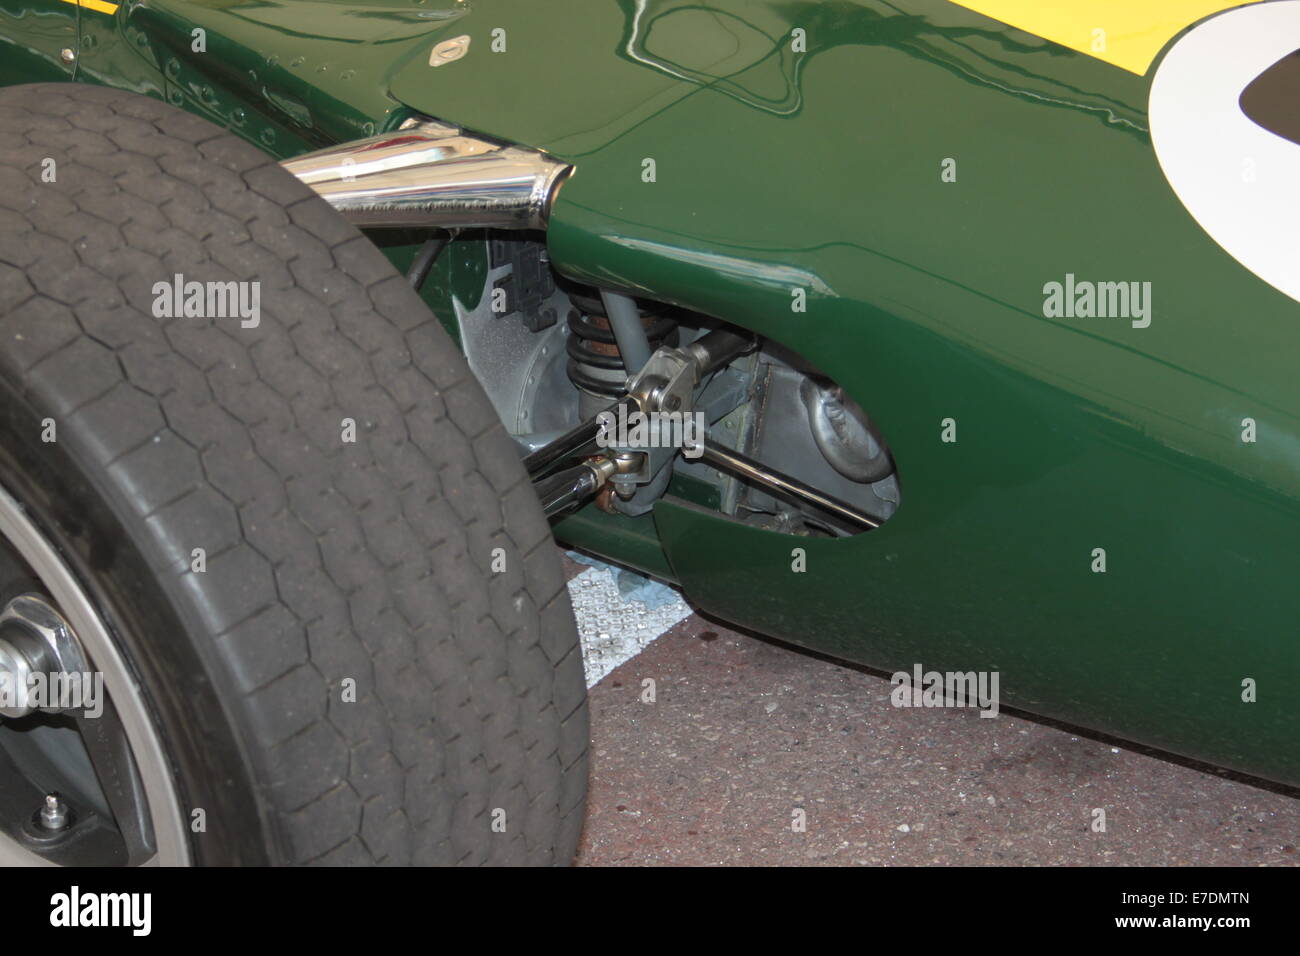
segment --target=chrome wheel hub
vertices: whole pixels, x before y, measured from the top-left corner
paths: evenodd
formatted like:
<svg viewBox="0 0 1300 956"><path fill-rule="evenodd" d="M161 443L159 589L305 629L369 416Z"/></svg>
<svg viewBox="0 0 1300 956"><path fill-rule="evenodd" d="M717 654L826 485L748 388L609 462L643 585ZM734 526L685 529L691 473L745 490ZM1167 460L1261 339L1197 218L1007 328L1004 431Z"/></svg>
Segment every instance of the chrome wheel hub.
<svg viewBox="0 0 1300 956"><path fill-rule="evenodd" d="M28 512L6 489L0 486L0 588L11 588L0 596L0 865L184 865L190 861L186 817L153 714L107 620L60 552Z"/></svg>
<svg viewBox="0 0 1300 956"><path fill-rule="evenodd" d="M58 713L84 704L92 676L83 650L71 627L52 605L39 595L26 594L13 598L0 613L0 718L22 718L39 709L48 713Z"/></svg>

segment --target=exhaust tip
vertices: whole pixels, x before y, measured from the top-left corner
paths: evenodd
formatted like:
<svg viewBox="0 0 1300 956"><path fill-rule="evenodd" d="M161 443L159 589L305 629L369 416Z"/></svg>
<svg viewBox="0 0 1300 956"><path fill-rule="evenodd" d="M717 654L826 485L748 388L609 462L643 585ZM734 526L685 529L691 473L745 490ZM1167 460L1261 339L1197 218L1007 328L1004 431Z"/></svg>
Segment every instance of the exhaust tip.
<svg viewBox="0 0 1300 956"><path fill-rule="evenodd" d="M430 121L404 125L397 130L313 152L282 162L282 166L315 191L353 224L367 228L483 228L544 230L556 191L574 168L539 151L497 143L467 135L454 126Z"/></svg>

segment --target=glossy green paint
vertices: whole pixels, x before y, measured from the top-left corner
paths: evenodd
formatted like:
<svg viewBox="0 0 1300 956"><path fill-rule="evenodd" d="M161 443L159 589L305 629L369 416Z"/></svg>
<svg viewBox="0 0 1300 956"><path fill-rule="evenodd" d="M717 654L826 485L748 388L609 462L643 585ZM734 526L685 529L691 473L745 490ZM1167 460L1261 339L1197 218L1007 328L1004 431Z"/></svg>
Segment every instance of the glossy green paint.
<svg viewBox="0 0 1300 956"><path fill-rule="evenodd" d="M796 540L737 525L705 511L661 503L654 517L674 573L697 604L723 617L823 651L886 668L999 669L1007 703L1289 783L1300 783L1300 722L1291 689L1300 681L1298 482L1300 307L1230 260L1193 222L1165 182L1151 149L1144 110L1150 81L938 0L850 3L651 3L479 4L464 28L474 38L467 59L430 74L408 66L393 91L416 108L557 153L579 167L560 194L549 235L553 263L581 279L638 291L725 318L794 347L843 384L872 414L894 449L903 485L902 508L881 530L847 540ZM1153 324L1141 330L1120 319L1045 320L1042 287L1070 272L1082 279L1152 282ZM507 28L508 52L483 55L495 26ZM786 55L793 27L807 30L808 53ZM791 312L791 287L809 289L807 313ZM1258 420L1259 442L1240 441L1245 417ZM1241 702L1243 679L1259 682L1258 703ZM792 548L807 549L807 572L792 572ZM957 159L957 182L941 182L943 159ZM956 419L957 442L940 441L943 419ZM1094 548L1106 549L1107 572L1092 573ZM655 159L656 182L642 182L644 159Z"/></svg>
<svg viewBox="0 0 1300 956"><path fill-rule="evenodd" d="M390 77L414 56L427 56L427 39L435 29L464 15L463 7L385 0L152 0L148 3L123 3L114 16L83 11L83 45L76 79L135 89L164 98L236 131L279 158L328 144L358 138L395 125L411 113L389 93Z"/></svg>
<svg viewBox="0 0 1300 956"><path fill-rule="evenodd" d="M592 503L557 523L554 529L557 538L570 547L595 554L614 558L621 564L646 574L676 584L675 574L660 543L654 517L649 514L634 517L612 516L601 511Z"/></svg>
<svg viewBox="0 0 1300 956"><path fill-rule="evenodd" d="M592 503L556 523L553 530L558 539L576 548L605 556L615 556L621 564L671 583L677 583L676 573L670 564L661 544L654 518L650 513L634 517L609 515ZM672 500L714 511L718 511L720 496L717 487L681 474L675 474L665 494Z"/></svg>
<svg viewBox="0 0 1300 956"><path fill-rule="evenodd" d="M1165 182L1152 152L1144 115L1149 81L939 0L714 3L473 0L469 4L178 2L157 0L121 8L84 64L85 78L166 96L232 127L278 156L393 124L413 110L554 153L578 165L552 212L551 260L576 278L648 294L724 318L793 347L835 378L872 413L894 450L904 488L900 512L880 530L846 540L792 539L732 523L705 509L664 502L650 524L585 512L557 529L585 547L644 568L667 567L700 607L763 632L886 669L999 670L1004 703L1289 783L1300 783L1300 722L1290 691L1300 680L1297 593L1300 307L1232 262L1193 222ZM1044 319L1042 286L1069 273L1091 280L1152 282L1153 321L1143 330L1118 319ZM469 55L433 70L427 52L439 38L471 35ZM209 59L184 54L190 26L209 29ZM791 311L791 288L808 290L807 312ZM1258 443L1239 440L1245 417L1258 421ZM1245 678L1259 682L1258 703L1240 701ZM807 53L789 50L794 27L806 31ZM945 158L957 160L957 182L940 181ZM792 571L792 548L806 550L807 572ZM940 441L943 420L955 419L957 442ZM1106 549L1106 573L1092 573L1095 548ZM646 158L655 160L655 183L642 181ZM493 52L494 30L504 30L505 52Z"/></svg>
<svg viewBox="0 0 1300 956"><path fill-rule="evenodd" d="M75 49L77 42L77 24L79 9L75 4L54 0L0 0L0 86L19 83L68 80L72 77L73 66L62 61L60 54L63 49Z"/></svg>

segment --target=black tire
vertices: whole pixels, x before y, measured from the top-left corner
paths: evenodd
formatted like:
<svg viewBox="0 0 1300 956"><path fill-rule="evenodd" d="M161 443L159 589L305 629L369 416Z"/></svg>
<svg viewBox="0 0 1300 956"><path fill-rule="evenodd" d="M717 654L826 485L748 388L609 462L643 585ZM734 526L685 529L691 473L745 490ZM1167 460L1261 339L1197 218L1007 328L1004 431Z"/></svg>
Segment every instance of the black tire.
<svg viewBox="0 0 1300 956"><path fill-rule="evenodd" d="M206 810L207 830L189 837L198 863L568 863L580 836L586 791L588 718L580 652L561 568L548 527L509 438L448 335L376 247L261 151L204 121L149 98L94 86L43 84L0 89L0 484L25 504L93 594L143 688L173 767L183 806ZM261 282L261 324L245 329L238 318L154 318L154 285L179 273L188 280ZM206 549L206 572L191 571L192 549ZM46 418L56 421L57 442L40 440ZM342 441L345 418L356 421L356 442ZM356 703L342 700L347 678L356 681Z"/></svg>

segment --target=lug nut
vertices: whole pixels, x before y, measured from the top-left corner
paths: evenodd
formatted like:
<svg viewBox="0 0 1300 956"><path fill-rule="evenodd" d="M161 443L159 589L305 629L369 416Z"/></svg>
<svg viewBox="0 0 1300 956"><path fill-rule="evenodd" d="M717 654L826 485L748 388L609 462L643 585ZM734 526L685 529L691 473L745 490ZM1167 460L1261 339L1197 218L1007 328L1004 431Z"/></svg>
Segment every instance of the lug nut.
<svg viewBox="0 0 1300 956"><path fill-rule="evenodd" d="M0 612L0 716L15 719L27 716L38 709L53 713L62 710L51 700L40 702L29 692L37 678L43 676L50 687L57 678L89 672L87 660L71 627L52 604L38 594L26 594L13 598Z"/></svg>

